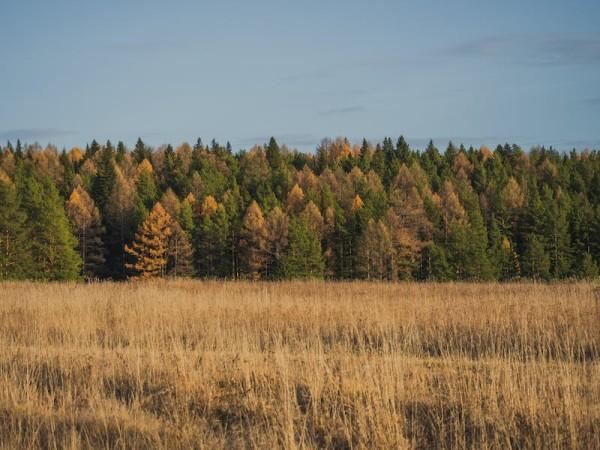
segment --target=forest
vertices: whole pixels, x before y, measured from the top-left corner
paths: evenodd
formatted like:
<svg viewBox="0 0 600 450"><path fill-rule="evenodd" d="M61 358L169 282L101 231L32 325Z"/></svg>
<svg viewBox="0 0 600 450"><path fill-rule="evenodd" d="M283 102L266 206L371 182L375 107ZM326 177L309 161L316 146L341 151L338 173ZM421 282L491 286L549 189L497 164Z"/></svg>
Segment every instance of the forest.
<svg viewBox="0 0 600 450"><path fill-rule="evenodd" d="M587 279L598 277L600 261L600 153L596 150L564 152L537 146L527 151L512 143L492 149L449 145L442 152L431 143L422 151L410 147L402 136L395 142L389 137L378 143L351 144L346 138L324 139L313 153L290 149L271 138L268 143L237 152L214 141L152 148L139 139L131 150L121 142L101 144L94 140L84 148L62 149L8 142L0 151L0 280L118 280L163 277L193 277L217 279L278 280L286 279L484 281Z"/></svg>

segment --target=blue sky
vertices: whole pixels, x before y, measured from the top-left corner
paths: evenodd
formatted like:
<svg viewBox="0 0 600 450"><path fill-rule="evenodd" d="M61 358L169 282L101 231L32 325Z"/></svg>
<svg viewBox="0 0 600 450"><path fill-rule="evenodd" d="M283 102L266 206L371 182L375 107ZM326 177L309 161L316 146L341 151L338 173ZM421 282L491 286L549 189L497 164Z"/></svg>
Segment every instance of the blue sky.
<svg viewBox="0 0 600 450"><path fill-rule="evenodd" d="M347 136L355 141L404 134L413 145L421 148L430 137L442 148L450 140L476 145L516 142L526 147L537 144L553 145L562 149L600 146L600 1L528 1L244 1L15 1L1 0L0 9L0 141L18 138L69 147L96 140L123 140L131 146L138 136L153 145L205 139L230 140L235 149L265 142L271 134L294 148L311 149L324 137Z"/></svg>

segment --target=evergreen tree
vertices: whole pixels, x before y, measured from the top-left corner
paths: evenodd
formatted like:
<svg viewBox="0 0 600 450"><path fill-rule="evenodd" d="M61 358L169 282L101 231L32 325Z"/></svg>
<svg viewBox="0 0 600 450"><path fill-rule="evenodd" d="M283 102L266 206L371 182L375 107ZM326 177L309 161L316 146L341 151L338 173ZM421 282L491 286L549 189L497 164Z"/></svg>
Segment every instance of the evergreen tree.
<svg viewBox="0 0 600 450"><path fill-rule="evenodd" d="M27 216L21 207L16 188L9 178L0 170L0 280L18 279L22 279L32 275L30 271L32 267L30 248L30 242L28 238L28 232L26 224Z"/></svg>
<svg viewBox="0 0 600 450"><path fill-rule="evenodd" d="M311 230L305 219L300 218L298 219L293 219L290 224L288 237L289 245L281 260L281 269L283 277L287 279L310 278L323 278L324 267L324 263L321 251L321 246L318 237L315 232Z"/></svg>
<svg viewBox="0 0 600 450"><path fill-rule="evenodd" d="M29 240L31 244L32 263L31 272L33 278L46 281L74 280L79 278L81 260L75 249L77 242L71 231L62 201L55 186L49 178L45 178L39 181L29 172L24 178L21 191L23 209L27 212L29 227Z"/></svg>
<svg viewBox="0 0 600 450"><path fill-rule="evenodd" d="M424 249L423 254L422 269L421 278L430 281L446 281L451 280L453 276L451 268L448 262L443 248L439 247L435 243L431 243Z"/></svg>
<svg viewBox="0 0 600 450"><path fill-rule="evenodd" d="M206 277L227 277L231 272L230 261L228 257L230 249L229 236L230 238L228 217L224 206L216 202L212 196L208 196L203 203L202 211L200 217L200 221L196 229L195 248L196 246L196 264L198 275Z"/></svg>
<svg viewBox="0 0 600 450"><path fill-rule="evenodd" d="M126 275L126 268L125 266L127 257L124 249L126 244L131 242L137 226L136 215L136 197L135 186L132 180L127 180L120 169L117 168L115 182L110 195L105 216L104 216L107 232L106 231L107 265L104 272L108 276L117 279L123 279Z"/></svg>
<svg viewBox="0 0 600 450"><path fill-rule="evenodd" d="M100 158L97 164L97 172L92 184L91 192L95 202L101 212L105 212L109 196L114 185L116 176L114 166L114 150L109 140L104 148L101 151Z"/></svg>
<svg viewBox="0 0 600 450"><path fill-rule="evenodd" d="M543 243L537 234L531 233L526 235L524 251L522 257L522 268L524 276L537 280L546 280L550 278L550 270L551 264L549 255L546 251Z"/></svg>
<svg viewBox="0 0 600 450"><path fill-rule="evenodd" d="M138 138L132 154L133 157L137 163L141 163L144 160L151 160L152 155L150 150L145 145L141 138Z"/></svg>

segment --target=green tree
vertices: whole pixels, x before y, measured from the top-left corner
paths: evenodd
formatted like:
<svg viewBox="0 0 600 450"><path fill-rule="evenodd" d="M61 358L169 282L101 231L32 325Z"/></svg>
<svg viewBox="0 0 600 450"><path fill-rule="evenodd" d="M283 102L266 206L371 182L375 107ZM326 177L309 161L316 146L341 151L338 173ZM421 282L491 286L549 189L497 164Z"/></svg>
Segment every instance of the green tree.
<svg viewBox="0 0 600 450"><path fill-rule="evenodd" d="M283 277L287 279L310 278L323 278L324 266L324 261L321 251L321 247L318 236L310 227L305 219L301 218L297 218L292 220L290 224L288 237L289 245L281 261L281 269Z"/></svg>
<svg viewBox="0 0 600 450"><path fill-rule="evenodd" d="M537 280L548 280L550 277L551 262L542 240L537 234L531 233L526 236L524 251L522 257L522 268L524 276Z"/></svg>
<svg viewBox="0 0 600 450"><path fill-rule="evenodd" d="M60 197L56 188L50 179L46 177L39 181L30 173L24 176L21 195L23 207L28 216L29 230L29 238L33 262L31 274L33 278L50 281L67 280L74 280L79 278L81 263L81 259L76 251L77 241L72 232Z"/></svg>
<svg viewBox="0 0 600 450"><path fill-rule="evenodd" d="M105 214L108 200L115 182L116 176L114 166L114 150L109 140L106 145L101 151L99 160L97 164L97 172L92 182L91 194L96 204L101 212Z"/></svg>
<svg viewBox="0 0 600 450"><path fill-rule="evenodd" d="M23 279L30 275L32 264L30 250L30 242L28 238L28 232L26 224L27 216L21 207L16 187L0 169L0 280L15 279Z"/></svg>

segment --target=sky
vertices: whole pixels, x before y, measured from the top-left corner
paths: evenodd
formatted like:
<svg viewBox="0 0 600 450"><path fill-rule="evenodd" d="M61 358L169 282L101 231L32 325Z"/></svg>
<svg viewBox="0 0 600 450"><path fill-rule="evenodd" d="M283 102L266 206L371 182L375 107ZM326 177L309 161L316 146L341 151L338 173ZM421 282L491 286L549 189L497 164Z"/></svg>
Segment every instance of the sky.
<svg viewBox="0 0 600 450"><path fill-rule="evenodd" d="M223 143L229 139L235 150L266 142L271 135L291 147L310 151L325 137L347 136L354 142L404 135L412 146L422 149L430 138L443 149L449 141L475 146L514 142L526 148L536 145L551 145L562 150L600 147L600 0L412 1L274 1L63 1L0 0L0 142L18 139L69 148L107 139L133 145L138 136L151 145L216 139Z"/></svg>

